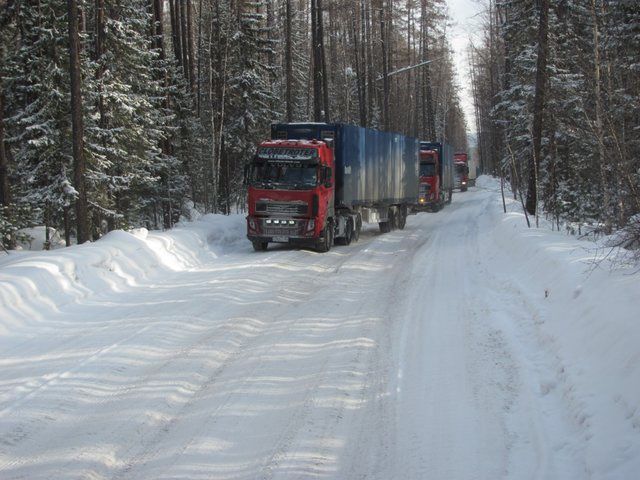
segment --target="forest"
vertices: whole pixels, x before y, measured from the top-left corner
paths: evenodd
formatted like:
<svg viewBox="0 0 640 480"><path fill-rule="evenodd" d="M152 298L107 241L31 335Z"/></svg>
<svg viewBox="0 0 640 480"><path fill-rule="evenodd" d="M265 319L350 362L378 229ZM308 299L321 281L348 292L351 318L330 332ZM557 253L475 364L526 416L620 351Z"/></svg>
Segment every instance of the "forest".
<svg viewBox="0 0 640 480"><path fill-rule="evenodd" d="M227 214L244 210L243 171L255 152L255 144L268 136L271 123L308 121L341 122L403 133L424 140L447 141L457 150L469 150L468 137L476 140L481 172L502 177L505 187L537 219L546 215L558 227L599 233L628 232L624 245L632 246L634 229L640 231L640 76L640 4L630 0L485 0L481 26L468 53L476 118L465 118L460 98L462 71L456 74L449 36L452 22L444 0L0 0L0 234L4 250L14 249L24 228L42 224L62 232L67 245L95 240L111 230L132 228L167 229L194 210Z"/></svg>
<svg viewBox="0 0 640 480"><path fill-rule="evenodd" d="M640 2L620 0L530 0L502 1L489 0L483 19L483 36L469 52L476 115L475 122L479 150L486 170L507 179L515 198L520 198L528 214L550 219L558 230L564 228L579 235L605 235L618 232L611 241L625 247L640 247L640 48Z"/></svg>

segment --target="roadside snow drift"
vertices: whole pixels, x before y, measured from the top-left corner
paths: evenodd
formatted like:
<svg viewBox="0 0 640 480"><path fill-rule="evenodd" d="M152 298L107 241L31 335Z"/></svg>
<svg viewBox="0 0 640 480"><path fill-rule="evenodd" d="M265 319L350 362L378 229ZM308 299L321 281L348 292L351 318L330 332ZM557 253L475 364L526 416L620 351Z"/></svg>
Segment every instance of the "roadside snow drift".
<svg viewBox="0 0 640 480"><path fill-rule="evenodd" d="M614 269L595 244L545 229L527 229L518 204L507 198L508 214L503 213L499 185L493 178L479 177L476 188L454 195L454 202L438 213L411 216L404 230L381 235L371 225L357 242L322 254L275 245L257 254L246 239L244 216L207 216L164 233L114 231L97 242L49 252L22 252L0 257L0 479L134 479L421 479L632 479L640 470L640 284L637 272Z"/></svg>
<svg viewBox="0 0 640 480"><path fill-rule="evenodd" d="M160 279L165 273L190 269L214 260L219 255L243 245L245 238L245 222L243 216L206 215L195 222L180 224L169 232L151 233L143 228L129 232L115 231L108 234L97 242L49 252L29 253L18 252L0 258L0 335L15 334L26 324L42 321L45 328L47 316L69 302L78 302L96 295L122 291Z"/></svg>

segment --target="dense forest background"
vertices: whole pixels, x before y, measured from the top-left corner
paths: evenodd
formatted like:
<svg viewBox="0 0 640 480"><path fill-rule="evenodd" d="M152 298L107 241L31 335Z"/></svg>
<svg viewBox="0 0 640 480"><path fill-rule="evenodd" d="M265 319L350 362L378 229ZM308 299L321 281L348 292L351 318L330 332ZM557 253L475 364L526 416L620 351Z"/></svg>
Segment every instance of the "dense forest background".
<svg viewBox="0 0 640 480"><path fill-rule="evenodd" d="M192 208L205 212L231 213L244 205L243 171L258 142L268 137L272 121L319 121L342 122L399 132L424 139L443 139L466 151L466 126L454 77L452 54L447 38L447 9L444 0L168 0L0 0L0 179L3 206L0 227L5 248L13 247L18 229L33 225L49 225L65 233L67 244L95 239L111 229L138 226L167 229Z"/></svg>
<svg viewBox="0 0 640 480"><path fill-rule="evenodd" d="M629 0L486 0L482 27L468 34L476 40L468 53L476 116L466 125L448 35L452 28L445 0L0 0L0 235L4 249L13 248L22 228L43 224L63 231L67 244L96 239L111 229L132 227L167 228L194 209L203 212L231 213L244 207L243 171L258 142L268 136L270 124L279 121L322 121L351 123L449 143L457 150L467 150L467 132L476 140L481 172L497 175L536 220L546 214L557 227L606 234L616 231L629 233L620 242L630 247L640 236L640 2Z"/></svg>
<svg viewBox="0 0 640 480"><path fill-rule="evenodd" d="M484 18L483 37L470 52L476 111L478 146L485 170L508 179L514 195L520 198L530 214L544 214L550 217L558 229L568 226L578 233L592 232L607 234L620 229L621 235L616 237L622 245L640 247L640 59L640 3L636 0L488 0Z"/></svg>

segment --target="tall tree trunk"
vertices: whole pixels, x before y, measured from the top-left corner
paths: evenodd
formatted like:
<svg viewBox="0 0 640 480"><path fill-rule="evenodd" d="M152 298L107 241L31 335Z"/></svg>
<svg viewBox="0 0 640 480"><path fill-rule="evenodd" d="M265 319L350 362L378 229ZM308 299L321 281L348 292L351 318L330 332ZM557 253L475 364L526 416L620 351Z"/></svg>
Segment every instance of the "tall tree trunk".
<svg viewBox="0 0 640 480"><path fill-rule="evenodd" d="M292 9L291 0L286 0L285 9L285 95L286 117L287 122L293 122L293 72L292 49Z"/></svg>
<svg viewBox="0 0 640 480"><path fill-rule="evenodd" d="M5 150L4 129L4 92L0 76L0 207L10 208L11 198L8 165L8 156L6 148ZM15 249L15 239L12 234L9 239L0 239L0 248Z"/></svg>
<svg viewBox="0 0 640 480"><path fill-rule="evenodd" d="M181 37L179 17L179 4L180 0L169 0L170 14L174 55L179 64L182 65L182 54Z"/></svg>
<svg viewBox="0 0 640 480"><path fill-rule="evenodd" d="M533 137L533 155L530 159L529 168L529 178L526 205L527 212L533 216L537 213L538 191L538 174L540 162L542 133L542 128L547 74L546 71L547 63L548 29L549 0L540 0L540 13L538 34L537 64L534 102ZM536 214L536 223L538 220Z"/></svg>
<svg viewBox="0 0 640 480"><path fill-rule="evenodd" d="M603 117L602 92L600 64L601 60L600 49L600 38L598 23L598 15L595 0L591 0L590 7L593 27L594 61L594 76L595 112L596 116L595 125L599 162L599 168L603 199L603 210L602 214L605 225L605 234L611 233L612 225L612 214L605 154Z"/></svg>
<svg viewBox="0 0 640 480"><path fill-rule="evenodd" d="M386 10L384 7L384 0L381 0L379 12L380 16L380 28L381 50L382 65L383 85L382 113L383 123L383 129L389 132L390 128L390 79L388 75L389 71L389 37L388 35L390 30L387 18L385 20Z"/></svg>
<svg viewBox="0 0 640 480"><path fill-rule="evenodd" d="M4 133L4 93L1 82L0 84L0 204L5 207L9 206L11 200L8 170L8 160L5 148Z"/></svg>
<svg viewBox="0 0 640 480"><path fill-rule="evenodd" d="M104 65L100 63L104 54L105 30L104 0L95 0L95 42L94 61L99 64L96 70L96 75L98 94L99 126L104 129L106 128L105 121L105 111L103 89L101 80L104 74Z"/></svg>
<svg viewBox="0 0 640 480"><path fill-rule="evenodd" d="M182 64L184 75L190 85L191 85L190 72L189 65L190 63L188 51L189 51L188 32L187 23L187 15L186 0L180 0L179 17L180 30L181 34L182 58Z"/></svg>
<svg viewBox="0 0 640 480"><path fill-rule="evenodd" d="M194 96L196 95L195 59L195 54L193 28L193 12L191 0L186 0L187 28L188 60L189 77L190 83L191 91Z"/></svg>
<svg viewBox="0 0 640 480"><path fill-rule="evenodd" d="M311 0L311 28L312 32L311 39L312 39L313 91L314 121L319 122L323 120L322 101L322 64L318 31L318 18L319 0Z"/></svg>
<svg viewBox="0 0 640 480"><path fill-rule="evenodd" d="M326 59L324 43L324 21L322 0L317 0L317 12L318 16L317 20L319 49L320 54L322 82L324 121L329 123L330 119L329 89L328 88L328 74L326 64Z"/></svg>
<svg viewBox="0 0 640 480"><path fill-rule="evenodd" d="M354 59L356 71L356 80L358 99L358 103L359 121L361 126L366 126L367 121L366 116L365 82L364 65L363 59L361 55L361 44L363 40L359 37L361 30L358 29L357 21L363 19L363 2L360 0L358 4L358 13L351 19L352 33L352 42L354 50Z"/></svg>
<svg viewBox="0 0 640 480"><path fill-rule="evenodd" d="M153 13L154 17L154 27L153 31L155 47L158 53L160 61L163 62L166 58L164 43L164 0L152 0ZM167 138L162 141L162 152L168 155L171 153L170 141ZM160 73L162 82L164 88L168 90L168 75L166 71ZM165 92L164 107L169 110L170 107L170 97L168 92Z"/></svg>
<svg viewBox="0 0 640 480"><path fill-rule="evenodd" d="M71 94L72 140L72 147L74 163L74 186L77 192L77 196L75 204L76 216L77 242L81 244L89 240L88 209L85 180L85 166L83 136L83 120L81 88L81 78L79 52L78 11L76 0L68 0L68 21L70 68Z"/></svg>
<svg viewBox="0 0 640 480"><path fill-rule="evenodd" d="M202 80L201 78L202 74L201 70L202 66L202 38L203 16L202 12L203 2L202 0L199 0L198 11L198 36L197 59L197 85L196 104L197 116L200 117L201 111L201 88Z"/></svg>
<svg viewBox="0 0 640 480"><path fill-rule="evenodd" d="M373 50L373 24L375 20L373 13L372 0L365 0L365 26L366 30L365 41L366 45L365 49L366 53L366 62L367 76L366 74L368 88L367 95L367 118L368 122L367 126L373 126L374 110L374 102L376 93L374 57Z"/></svg>

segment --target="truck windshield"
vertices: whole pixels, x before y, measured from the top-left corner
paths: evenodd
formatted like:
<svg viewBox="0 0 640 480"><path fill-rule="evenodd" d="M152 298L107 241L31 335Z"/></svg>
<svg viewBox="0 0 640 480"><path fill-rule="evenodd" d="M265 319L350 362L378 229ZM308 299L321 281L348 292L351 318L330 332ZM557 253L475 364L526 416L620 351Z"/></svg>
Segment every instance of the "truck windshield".
<svg viewBox="0 0 640 480"><path fill-rule="evenodd" d="M302 162L263 162L255 163L253 167L252 183L255 187L268 188L284 187L296 189L305 189L315 187L317 183L317 164Z"/></svg>
<svg viewBox="0 0 640 480"><path fill-rule="evenodd" d="M419 174L421 177L426 176L434 176L435 174L435 164L433 163L420 163L420 170Z"/></svg>
<svg viewBox="0 0 640 480"><path fill-rule="evenodd" d="M467 173L466 170L467 168L465 164L461 164L457 163L456 165L455 163L455 169L457 174L461 174L463 175Z"/></svg>

